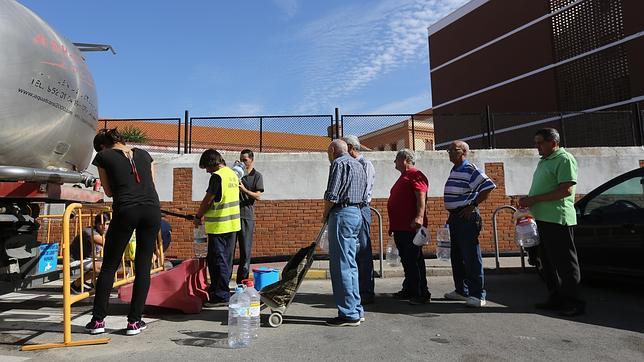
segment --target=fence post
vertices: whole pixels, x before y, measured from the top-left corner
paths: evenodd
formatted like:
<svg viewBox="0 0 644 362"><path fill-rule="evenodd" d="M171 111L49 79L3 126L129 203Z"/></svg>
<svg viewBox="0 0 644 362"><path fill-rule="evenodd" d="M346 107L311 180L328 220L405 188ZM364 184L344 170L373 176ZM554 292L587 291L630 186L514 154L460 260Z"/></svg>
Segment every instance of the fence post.
<svg viewBox="0 0 644 362"><path fill-rule="evenodd" d="M259 118L260 122L260 127L259 134L260 138L259 139L259 151L262 152L263 146L263 117L260 116Z"/></svg>
<svg viewBox="0 0 644 362"><path fill-rule="evenodd" d="M490 106L486 104L486 116L487 134L488 148L491 149L493 148L492 144L491 127L491 115Z"/></svg>
<svg viewBox="0 0 644 362"><path fill-rule="evenodd" d="M340 125L339 112L339 108L336 107L335 110L335 133L336 137L334 138L339 139L340 137Z"/></svg>
<svg viewBox="0 0 644 362"><path fill-rule="evenodd" d="M564 122L563 114L564 113L560 112L560 117L559 121L560 125L560 138L561 144L563 147L567 147L567 143L565 127Z"/></svg>
<svg viewBox="0 0 644 362"><path fill-rule="evenodd" d="M412 133L412 150L415 151L416 151L415 146L415 130L414 115L411 115L411 119Z"/></svg>
<svg viewBox="0 0 644 362"><path fill-rule="evenodd" d="M179 117L178 122L178 126L177 131L178 129L177 140L177 154L180 154L181 152L181 120Z"/></svg>
<svg viewBox="0 0 644 362"><path fill-rule="evenodd" d="M635 143L635 145L637 145L644 146L644 125L642 121L642 112L641 110L638 102L633 103L633 111L635 114L633 121L635 123L634 126L634 131L636 132L637 136L639 142Z"/></svg>
<svg viewBox="0 0 644 362"><path fill-rule="evenodd" d="M188 152L188 137L189 127L188 123L189 121L189 111L187 110L185 110L184 117L184 154L187 154Z"/></svg>

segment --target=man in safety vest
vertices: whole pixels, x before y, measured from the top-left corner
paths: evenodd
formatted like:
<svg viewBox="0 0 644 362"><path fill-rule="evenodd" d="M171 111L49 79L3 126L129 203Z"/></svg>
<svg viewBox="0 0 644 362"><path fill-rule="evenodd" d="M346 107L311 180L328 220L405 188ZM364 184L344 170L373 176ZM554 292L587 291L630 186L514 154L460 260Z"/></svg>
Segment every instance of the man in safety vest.
<svg viewBox="0 0 644 362"><path fill-rule="evenodd" d="M199 167L211 174L208 188L196 214L194 222L196 227L202 223L202 217L205 224L205 230L208 235L208 249L206 258L210 275L211 283L209 289L209 301L204 304L205 307L213 307L227 305L230 297L229 284L232 268L231 264L233 249L236 238L236 233L240 230L239 179L236 173L226 165L224 160L220 153L213 149L208 149L200 156Z"/></svg>

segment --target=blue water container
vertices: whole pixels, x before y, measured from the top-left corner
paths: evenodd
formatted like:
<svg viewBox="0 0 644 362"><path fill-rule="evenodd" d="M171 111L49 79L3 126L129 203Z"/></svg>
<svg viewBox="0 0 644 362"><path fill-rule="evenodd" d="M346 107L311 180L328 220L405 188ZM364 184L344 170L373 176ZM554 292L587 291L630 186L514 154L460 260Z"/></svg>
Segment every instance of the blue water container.
<svg viewBox="0 0 644 362"><path fill-rule="evenodd" d="M264 266L260 266L262 267L258 267L251 269L253 270L254 284L256 290L261 291L265 287L269 285L273 284L279 281L279 270Z"/></svg>

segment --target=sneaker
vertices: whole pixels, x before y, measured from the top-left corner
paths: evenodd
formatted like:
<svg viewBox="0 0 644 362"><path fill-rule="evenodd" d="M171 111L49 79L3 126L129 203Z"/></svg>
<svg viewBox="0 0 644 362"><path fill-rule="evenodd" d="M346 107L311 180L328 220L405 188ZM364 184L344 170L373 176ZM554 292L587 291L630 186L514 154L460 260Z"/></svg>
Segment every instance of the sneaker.
<svg viewBox="0 0 644 362"><path fill-rule="evenodd" d="M72 293L77 295L83 293L83 290L81 290L81 286L79 285L74 284L76 283L71 283L70 286L70 290Z"/></svg>
<svg viewBox="0 0 644 362"><path fill-rule="evenodd" d="M468 297L466 301L466 305L469 307L479 308L484 306L486 305L486 301L485 299L481 299L471 296L469 297Z"/></svg>
<svg viewBox="0 0 644 362"><path fill-rule="evenodd" d="M140 320L141 321L132 322L128 322L126 329L126 335L130 336L132 335L136 335L140 333L147 328L146 324L144 321Z"/></svg>
<svg viewBox="0 0 644 362"><path fill-rule="evenodd" d="M468 299L468 297L464 295L459 293L455 290L454 291L444 294L444 298L449 300L462 301L467 301Z"/></svg>
<svg viewBox="0 0 644 362"><path fill-rule="evenodd" d="M392 294L391 293L392 298L400 300L408 300L412 297L411 296L407 291L401 290L397 292Z"/></svg>
<svg viewBox="0 0 644 362"><path fill-rule="evenodd" d="M363 322L365 322L365 320L366 320L364 316L362 316L361 318L360 316L360 320L361 324Z"/></svg>
<svg viewBox="0 0 644 362"><path fill-rule="evenodd" d="M431 298L429 297L413 297L407 302L412 305L417 305L430 304L431 300Z"/></svg>
<svg viewBox="0 0 644 362"><path fill-rule="evenodd" d="M347 326L359 326L361 322L360 318L356 319L351 319L343 317L336 317L326 321L326 324L330 326L340 327Z"/></svg>
<svg viewBox="0 0 644 362"><path fill-rule="evenodd" d="M89 332L91 335L103 333L105 332L105 327L106 325L104 320L97 320L93 319L85 326L85 330Z"/></svg>

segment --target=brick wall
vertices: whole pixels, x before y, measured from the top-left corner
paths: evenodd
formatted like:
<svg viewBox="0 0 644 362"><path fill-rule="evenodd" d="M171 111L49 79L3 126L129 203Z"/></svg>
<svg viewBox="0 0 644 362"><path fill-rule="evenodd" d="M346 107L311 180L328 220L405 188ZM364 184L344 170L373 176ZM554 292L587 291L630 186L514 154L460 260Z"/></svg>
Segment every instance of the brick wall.
<svg viewBox="0 0 644 362"><path fill-rule="evenodd" d="M256 203L256 221L253 251L253 256L281 256L294 254L298 249L307 245L316 237L322 224L320 220L323 207L323 200L263 200ZM484 225L480 238L483 252L493 252L492 228L491 215L498 206L517 203L518 197L510 197L505 194L503 163L489 163L484 166L487 173L499 187L491 193L488 200L480 206ZM173 202L162 202L162 208L176 212L194 214L200 202L191 201L192 170L188 168L174 168L174 179ZM186 258L192 256L192 222L174 217L167 217L173 228L173 242L166 254L170 257ZM448 214L444 209L442 197L430 197L427 203L428 218L430 223L429 227L433 242L426 248L426 252L431 253L435 251L435 237L437 228L446 222ZM498 213L497 220L500 251L518 251L513 241L513 226L511 222L511 212L505 210ZM372 206L379 210L383 217L383 234L385 248L387 244L388 217L386 209L387 199L381 198L372 200ZM371 228L374 255L378 253L378 222L374 213ZM429 185L443 189L443 185Z"/></svg>

